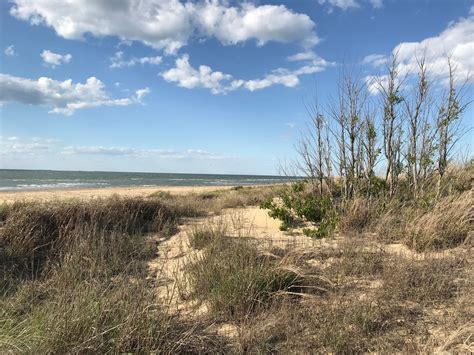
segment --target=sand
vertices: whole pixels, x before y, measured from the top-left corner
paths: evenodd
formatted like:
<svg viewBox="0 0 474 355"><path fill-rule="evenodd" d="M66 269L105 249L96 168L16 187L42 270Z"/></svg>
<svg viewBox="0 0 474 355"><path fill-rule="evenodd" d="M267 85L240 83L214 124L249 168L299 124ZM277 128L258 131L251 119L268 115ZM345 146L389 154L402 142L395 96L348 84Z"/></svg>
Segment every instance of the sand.
<svg viewBox="0 0 474 355"><path fill-rule="evenodd" d="M189 237L193 230L201 226L216 227L220 225L227 225L226 236L248 238L255 240L262 252L267 252L273 248L286 248L290 247L294 250L310 250L328 245L337 243L337 239L325 240L314 240L303 235L301 231L292 233L284 232L279 229L281 222L268 216L268 211L255 207L247 207L243 208L223 209L219 215L186 219L180 227L178 232L170 237L150 236L157 245L157 257L148 264L151 276L156 280L156 294L160 303L165 303L174 312L178 312L182 315L187 316L206 313L207 309L204 305L186 301L180 298L180 293L186 290L187 282L183 277L186 267L200 256L202 252L192 248L189 242ZM217 331L227 333L232 332L227 326Z"/></svg>
<svg viewBox="0 0 474 355"><path fill-rule="evenodd" d="M232 186L161 186L157 187L118 187L83 189L44 190L5 192L0 192L0 203L12 203L16 201L45 201L71 199L89 199L99 197L108 197L114 195L132 197L130 196L144 197L148 196L159 191L168 192L174 194L201 193L210 191L230 189Z"/></svg>

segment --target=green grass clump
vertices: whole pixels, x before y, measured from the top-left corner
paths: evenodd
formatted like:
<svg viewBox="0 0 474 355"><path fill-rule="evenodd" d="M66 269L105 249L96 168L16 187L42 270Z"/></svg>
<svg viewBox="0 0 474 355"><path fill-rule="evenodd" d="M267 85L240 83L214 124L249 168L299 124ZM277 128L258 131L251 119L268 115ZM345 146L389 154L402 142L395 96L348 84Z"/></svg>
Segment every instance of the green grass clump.
<svg viewBox="0 0 474 355"><path fill-rule="evenodd" d="M194 227L189 235L189 240L191 247L200 250L206 247L218 238L227 235L227 225L222 221L219 223L202 225Z"/></svg>
<svg viewBox="0 0 474 355"><path fill-rule="evenodd" d="M188 278L193 291L191 296L208 303L212 313L225 319L242 319L259 309L263 309L270 304L275 293L279 291L289 290L297 287L300 280L299 276L293 271L286 270L271 258L260 254L254 245L248 240L219 236L203 250L203 254L188 268Z"/></svg>

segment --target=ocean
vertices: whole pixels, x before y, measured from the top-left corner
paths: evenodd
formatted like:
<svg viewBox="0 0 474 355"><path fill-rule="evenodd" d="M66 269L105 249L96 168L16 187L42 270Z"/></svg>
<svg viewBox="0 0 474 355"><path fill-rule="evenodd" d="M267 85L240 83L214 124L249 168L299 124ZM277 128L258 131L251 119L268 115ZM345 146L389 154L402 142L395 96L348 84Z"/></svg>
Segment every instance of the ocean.
<svg viewBox="0 0 474 355"><path fill-rule="evenodd" d="M226 175L192 174L152 173L104 172L66 171L38 170L18 170L0 169L0 191L21 191L34 190L88 188L127 187L178 186L230 186L261 185L279 183L289 181L286 177L272 176L244 175Z"/></svg>

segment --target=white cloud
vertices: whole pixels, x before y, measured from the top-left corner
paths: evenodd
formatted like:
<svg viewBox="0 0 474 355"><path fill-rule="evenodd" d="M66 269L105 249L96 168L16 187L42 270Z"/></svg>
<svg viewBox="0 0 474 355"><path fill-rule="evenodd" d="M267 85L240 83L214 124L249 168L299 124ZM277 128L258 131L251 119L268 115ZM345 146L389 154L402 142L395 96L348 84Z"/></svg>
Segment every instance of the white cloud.
<svg viewBox="0 0 474 355"><path fill-rule="evenodd" d="M43 60L45 64L49 65L54 68L55 67L65 63L69 63L72 59L72 55L70 54L64 54L64 55L52 52L49 50L43 50L43 51L40 55Z"/></svg>
<svg viewBox="0 0 474 355"><path fill-rule="evenodd" d="M312 51L304 51L306 52L301 52L287 57L287 60L292 62L297 61L303 61L320 59L320 58L317 54Z"/></svg>
<svg viewBox="0 0 474 355"><path fill-rule="evenodd" d="M457 77L461 80L468 79L473 82L474 64L474 14L466 18L462 18L457 21L452 23L443 31L439 35L427 38L419 42L402 42L395 47L392 52L397 54L397 58L399 62L398 71L402 76L411 74L416 72L418 64L416 60L425 55L427 68L428 72L440 82L443 83L448 75L447 56L450 56L453 65L456 71ZM370 64L375 67L382 65L388 61L389 56L377 55L370 55L363 59L366 64ZM369 83L373 83L375 76L368 76L365 80ZM375 89L370 90L371 85L369 85L369 89L372 93L376 93Z"/></svg>
<svg viewBox="0 0 474 355"><path fill-rule="evenodd" d="M221 154L212 153L204 150L194 149L190 149L181 151L156 149L141 149L126 147L115 147L93 146L69 146L62 149L62 154L75 155L91 155L114 156L124 156L140 158L150 158L173 159L201 159L218 160L231 158Z"/></svg>
<svg viewBox="0 0 474 355"><path fill-rule="evenodd" d="M209 89L214 94L222 94L242 88L252 91L263 89L277 84L289 87L296 87L299 83L299 76L304 75L313 74L322 71L327 67L333 65L321 58L310 61L305 65L295 70L290 70L285 68L281 68L274 70L260 79L245 80L241 79L234 79L232 75L223 73L219 71L214 71L208 66L202 65L197 69L191 66L188 55L184 55L176 60L175 67L161 74L166 81L177 83L177 85L188 89L201 88Z"/></svg>
<svg viewBox="0 0 474 355"><path fill-rule="evenodd" d="M362 60L362 64L366 65L370 65L374 67L379 67L383 66L387 64L389 60L387 56L379 54L372 54L367 56Z"/></svg>
<svg viewBox="0 0 474 355"><path fill-rule="evenodd" d="M298 74L297 74L286 69L281 68L274 71L270 74L267 74L264 78L260 79L251 80L245 81L243 86L250 91L254 91L263 89L278 84L288 87L294 87L298 85L300 81L299 80Z"/></svg>
<svg viewBox="0 0 474 355"><path fill-rule="evenodd" d="M43 139L39 138L27 139L21 139L17 137L0 137L0 155L6 156L8 157L14 155L33 155L41 153L47 153L52 152L56 144L56 141L51 139Z"/></svg>
<svg viewBox="0 0 474 355"><path fill-rule="evenodd" d="M120 1L98 0L44 0L40 1L22 0L15 0L10 13L17 18L27 21L34 25L43 24L54 29L59 36L69 39L83 39L87 33L97 37L108 36L116 36L123 41L138 41L157 49L164 49L168 53L173 53L186 44L191 37L214 37L224 44L235 44L254 39L259 46L271 41L284 42L300 42L307 46L314 45L318 40L314 30L314 22L306 15L293 12L283 5L255 5L249 2L243 2L231 7L228 1L218 0L181 1L177 0L124 0Z"/></svg>
<svg viewBox="0 0 474 355"><path fill-rule="evenodd" d="M105 85L98 79L94 77L88 78L84 84L80 83L74 84L71 79L63 81L57 81L53 79L45 77L40 77L37 81L26 78L17 77L6 74L0 74L0 104L11 102L17 102L29 105L34 105L48 107L52 113L59 113L67 115L72 115L76 110L81 109L102 106L127 106L135 103L139 103L144 95L149 92L149 89L138 90L133 96L127 98L115 99L110 97L104 90Z"/></svg>
<svg viewBox="0 0 474 355"><path fill-rule="evenodd" d="M6 47L4 51L4 54L8 56L15 56L16 54L14 47L14 45L10 45Z"/></svg>
<svg viewBox="0 0 474 355"><path fill-rule="evenodd" d="M381 89L383 88L387 89L389 80L389 76L387 75L379 75L381 76L374 75L370 75L365 77L365 80L366 86L370 94L375 96L375 95L379 94Z"/></svg>
<svg viewBox="0 0 474 355"><path fill-rule="evenodd" d="M176 59L176 67L162 73L162 77L169 82L174 82L178 84L178 86L189 89L198 88L205 88L210 89L213 94L225 93L228 89L226 86L233 76L217 71L213 71L209 66L201 65L197 70L190 65L188 55L184 55L180 58Z"/></svg>
<svg viewBox="0 0 474 355"><path fill-rule="evenodd" d="M198 3L195 8L195 12L194 16L197 22L197 26L204 35L211 37L215 37L225 44L234 44L252 39L257 40L258 45L263 45L270 41L274 41L286 43L297 41L303 41L306 45L311 46L317 43L318 39L313 32L314 27L314 23L307 15L294 13L283 5L266 5L256 6L248 2L244 2L238 7L230 7L225 5L226 2L216 1L207 1Z"/></svg>
<svg viewBox="0 0 474 355"><path fill-rule="evenodd" d="M457 75L461 78L465 78L474 72L474 14L467 18L462 18L458 21L449 25L444 31L437 36L431 37L419 42L404 42L395 47L393 52L398 54L402 72L409 72L415 70L417 65L417 58L426 53L428 68L431 73L436 76L442 77L447 75L448 69L446 63L446 55L451 56L452 61L456 68Z"/></svg>
<svg viewBox="0 0 474 355"><path fill-rule="evenodd" d="M373 8L378 9L383 8L383 0L370 0L370 2Z"/></svg>
<svg viewBox="0 0 474 355"><path fill-rule="evenodd" d="M0 136L0 156L6 157L19 156L23 157L28 156L38 156L45 155L49 156L58 154L67 155L83 156L126 157L136 158L167 159L181 160L185 159L206 160L219 160L234 159L230 156L199 149L172 150L160 149L142 149L130 147L118 147L114 146L110 147L100 146L64 146L60 141L56 139L36 137L32 138L6 137Z"/></svg>
<svg viewBox="0 0 474 355"><path fill-rule="evenodd" d="M318 0L319 5L323 5L325 4L329 5L329 12L331 13L334 7L338 8L344 11L352 8L356 8L360 7L360 4L358 0ZM379 9L383 7L383 0L367 0L374 9Z"/></svg>
<svg viewBox="0 0 474 355"><path fill-rule="evenodd" d="M111 63L109 68L116 68L131 67L139 64L143 65L145 64L154 65L158 65L162 63L162 56L143 57L139 58L133 56L131 59L125 60L123 57L123 51L119 51L114 54L114 56L110 58Z"/></svg>
<svg viewBox="0 0 474 355"><path fill-rule="evenodd" d="M151 91L147 86L146 88L140 89L135 92L135 96L138 101L141 101L144 96L148 95Z"/></svg>
<svg viewBox="0 0 474 355"><path fill-rule="evenodd" d="M346 10L350 8L355 8L359 7L359 4L355 1L357 0L318 0L319 4L322 5L327 3L331 6L339 8L343 10Z"/></svg>

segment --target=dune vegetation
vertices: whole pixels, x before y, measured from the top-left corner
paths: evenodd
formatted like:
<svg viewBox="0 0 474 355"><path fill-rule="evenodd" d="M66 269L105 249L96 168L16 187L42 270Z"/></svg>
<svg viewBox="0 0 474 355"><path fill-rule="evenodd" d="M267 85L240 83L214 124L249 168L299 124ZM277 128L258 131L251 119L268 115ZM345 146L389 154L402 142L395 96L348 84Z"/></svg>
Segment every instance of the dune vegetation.
<svg viewBox="0 0 474 355"><path fill-rule="evenodd" d="M331 215L335 220L333 228L323 236L302 237L312 243L268 245L238 226L239 222L218 222L208 219L220 212L279 201L288 191L301 190L301 181L296 185L237 189L221 192L180 196L158 193L145 198L125 198L115 197L87 201L29 202L6 205L1 210L0 348L2 352L193 352L299 352L432 351L437 350L472 351L472 259L470 250L474 219L472 190L458 190L427 205L379 199L356 199L343 205L334 198ZM189 250L183 273L174 275L181 286L176 302L205 308L204 312L179 312L157 294L157 279L150 271L149 262L159 257L160 241L170 238L191 219L206 221L188 230ZM472 165L452 171L453 177L473 179ZM295 222L299 217L295 214L294 234L306 229Z"/></svg>
<svg viewBox="0 0 474 355"><path fill-rule="evenodd" d="M313 125L298 147L299 158L291 175L299 177L286 184L258 187L236 187L229 190L181 195L157 192L145 197L117 197L41 202L16 202L0 207L0 352L53 353L123 353L285 353L442 352L469 353L474 351L473 264L472 244L474 229L474 161L456 162L452 154L460 118L465 106L452 69L447 93L430 97L430 82L422 59L410 95L399 91L395 56L382 89L382 109L367 110L366 89L350 76L343 76L339 100L331 107L322 110L317 104L308 106ZM379 160L384 161L382 174L374 174ZM254 217L262 212L267 219L262 224Z"/></svg>

